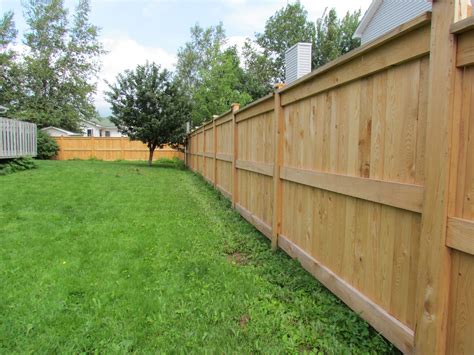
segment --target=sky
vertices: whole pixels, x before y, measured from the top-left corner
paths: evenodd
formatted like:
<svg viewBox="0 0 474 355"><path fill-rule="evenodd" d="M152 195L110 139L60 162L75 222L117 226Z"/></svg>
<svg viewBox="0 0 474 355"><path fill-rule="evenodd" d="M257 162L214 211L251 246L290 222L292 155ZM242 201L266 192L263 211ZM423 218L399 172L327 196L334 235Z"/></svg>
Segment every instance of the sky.
<svg viewBox="0 0 474 355"><path fill-rule="evenodd" d="M113 82L117 74L127 69L133 69L136 65L151 61L161 64L165 68L173 70L178 49L189 39L189 30L196 22L205 27L223 22L229 44L242 44L247 37L253 38L255 33L263 31L266 20L279 9L294 1L282 0L137 0L91 0L91 22L101 28L100 39L109 53L103 57L103 65L99 78L95 103L100 115L110 115L109 104L104 100L103 92L107 87L105 80ZM317 21L327 7L335 7L340 17L346 12L361 9L364 14L372 0L300 0L308 12L308 16L311 21ZM20 44L25 25L22 14L21 0L0 0L0 14L11 9L15 12L15 20L19 33L18 44ZM72 10L77 2L73 0L65 0L66 6Z"/></svg>

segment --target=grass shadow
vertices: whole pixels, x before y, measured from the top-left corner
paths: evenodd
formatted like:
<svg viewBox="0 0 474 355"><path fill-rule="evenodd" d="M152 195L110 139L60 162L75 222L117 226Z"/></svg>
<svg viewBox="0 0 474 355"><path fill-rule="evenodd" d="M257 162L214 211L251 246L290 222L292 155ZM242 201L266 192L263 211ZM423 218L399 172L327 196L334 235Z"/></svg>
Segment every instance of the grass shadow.
<svg viewBox="0 0 474 355"><path fill-rule="evenodd" d="M185 170L186 168L183 160L176 158L161 158L154 161L150 167L146 161L131 161L119 160L114 162L133 167L146 168L163 168L168 169Z"/></svg>

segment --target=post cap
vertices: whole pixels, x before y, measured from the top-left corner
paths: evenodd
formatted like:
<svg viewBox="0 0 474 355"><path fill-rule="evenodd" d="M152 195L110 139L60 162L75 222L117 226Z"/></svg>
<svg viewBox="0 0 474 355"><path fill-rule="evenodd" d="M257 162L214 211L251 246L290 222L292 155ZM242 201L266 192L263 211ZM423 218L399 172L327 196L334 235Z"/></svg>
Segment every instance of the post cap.
<svg viewBox="0 0 474 355"><path fill-rule="evenodd" d="M231 106L232 111L234 112L238 110L239 110L240 106L240 104L238 103L232 103Z"/></svg>

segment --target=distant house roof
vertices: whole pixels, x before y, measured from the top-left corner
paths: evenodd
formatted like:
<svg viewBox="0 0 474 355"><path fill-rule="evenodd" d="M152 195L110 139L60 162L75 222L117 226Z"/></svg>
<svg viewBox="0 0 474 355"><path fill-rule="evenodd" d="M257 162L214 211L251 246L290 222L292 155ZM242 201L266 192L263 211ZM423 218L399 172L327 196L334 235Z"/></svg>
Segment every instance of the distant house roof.
<svg viewBox="0 0 474 355"><path fill-rule="evenodd" d="M376 38L381 36L386 33L404 23L428 11L431 11L432 5L431 1L425 0L413 0L409 1L403 0L373 0L371 4L362 19L354 34L353 38L360 38L362 43L363 44Z"/></svg>
<svg viewBox="0 0 474 355"><path fill-rule="evenodd" d="M60 128L53 126L49 126L39 129L42 131L46 131L52 129L65 134L65 135L72 136L76 136L81 135L83 134L73 132Z"/></svg>
<svg viewBox="0 0 474 355"><path fill-rule="evenodd" d="M111 121L107 118L93 118L89 120L84 120L84 122L90 123L101 128L116 128L116 125Z"/></svg>

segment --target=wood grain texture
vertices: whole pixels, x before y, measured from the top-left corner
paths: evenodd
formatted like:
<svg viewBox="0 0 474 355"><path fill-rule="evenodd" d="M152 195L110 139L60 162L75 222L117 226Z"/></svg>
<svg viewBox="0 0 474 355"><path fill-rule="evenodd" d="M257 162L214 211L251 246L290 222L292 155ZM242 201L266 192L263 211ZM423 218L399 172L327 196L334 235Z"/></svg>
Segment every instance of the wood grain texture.
<svg viewBox="0 0 474 355"><path fill-rule="evenodd" d="M266 223L248 210L239 204L237 203L235 207L235 208L247 221L253 225L264 235L268 238L271 239L271 226Z"/></svg>
<svg viewBox="0 0 474 355"><path fill-rule="evenodd" d="M125 160L147 160L149 153L148 147L140 141L131 141L125 137L120 138L110 137L58 137L56 140L60 149L57 158L59 160L84 159L96 158L104 161ZM154 155L154 160L162 158L175 158L184 159L183 153L166 146L161 149L156 149Z"/></svg>
<svg viewBox="0 0 474 355"><path fill-rule="evenodd" d="M237 119L236 117L237 123L247 119L269 112L274 109L273 104L273 94L270 94L238 110L236 113Z"/></svg>
<svg viewBox="0 0 474 355"><path fill-rule="evenodd" d="M424 187L420 186L388 182L380 180L369 179L337 174L318 172L307 170L283 167L280 174L281 179L338 193L343 195L355 197L411 211L418 212L422 211Z"/></svg>
<svg viewBox="0 0 474 355"><path fill-rule="evenodd" d="M452 171L450 185L450 202L446 245L452 248L451 281L449 303L449 317L447 327L447 354L470 354L474 353L474 290L474 170L474 65L463 68L459 77L461 94L456 96L455 111L459 116L454 122L453 137Z"/></svg>
<svg viewBox="0 0 474 355"><path fill-rule="evenodd" d="M454 251L452 259L451 282L449 304L449 318L447 326L448 333L447 342L447 354L457 355L459 354L466 355L473 354L474 350L474 323L473 319L474 309L474 256L458 251Z"/></svg>
<svg viewBox="0 0 474 355"><path fill-rule="evenodd" d="M474 65L474 29L463 33L458 36L457 58L456 63L457 67L465 66Z"/></svg>
<svg viewBox="0 0 474 355"><path fill-rule="evenodd" d="M278 246L278 237L281 232L282 218L283 209L282 202L282 184L280 172L283 161L284 122L284 112L281 106L281 95L278 93L274 93L274 108L273 129L274 139L273 137L274 145L274 149L273 180L273 196L272 239L272 250L276 250Z"/></svg>
<svg viewBox="0 0 474 355"><path fill-rule="evenodd" d="M384 46L376 48L350 61L334 67L318 76L316 80L307 81L282 92L282 105L285 106L291 103L344 84L356 80L385 69L390 66L392 66L421 57L429 53L429 48L430 30L428 25L420 28L416 28L405 36L403 41L396 40L389 42Z"/></svg>
<svg viewBox="0 0 474 355"><path fill-rule="evenodd" d="M273 176L273 164L258 162L242 160L237 160L236 162L236 166L238 169L245 170L249 171L268 176Z"/></svg>
<svg viewBox="0 0 474 355"><path fill-rule="evenodd" d="M412 330L400 322L381 307L374 303L367 297L342 279L336 274L316 260L301 248L296 245L283 235L280 235L278 242L280 247L292 257L298 259L303 267L320 281L325 286L335 294L362 317L372 324L372 326L382 333L401 350L406 353L410 353L413 348L414 338L414 334Z"/></svg>
<svg viewBox="0 0 474 355"><path fill-rule="evenodd" d="M447 232L447 239L446 244L450 247L471 255L474 256L474 221L455 218L452 217L448 219Z"/></svg>
<svg viewBox="0 0 474 355"><path fill-rule="evenodd" d="M434 2L432 25L429 15L424 15L400 27L393 32L322 67L282 89L237 111L233 120L229 120L230 111L215 120L215 186L233 200L235 206L242 216L291 255L300 259L304 267L384 335L404 352L474 354L473 330L474 318L474 263L472 242L474 211L474 65L470 66L472 19L451 25L453 8L460 1L441 0ZM204 175L209 164L206 132L212 132L208 124L190 133L188 167ZM459 40L457 48L455 38L449 31L454 31Z"/></svg>
<svg viewBox="0 0 474 355"><path fill-rule="evenodd" d="M446 352L447 334L448 305L451 269L450 251L446 246L446 230L449 193L450 161L452 138L452 124L454 120L454 97L459 94L455 86L456 68L456 44L454 36L449 31L454 19L454 2L449 0L440 0L433 3L429 77L430 83L428 97L427 136L425 174L425 193L420 244L420 251L417 287L416 326L415 347L417 352L421 354L441 354Z"/></svg>

